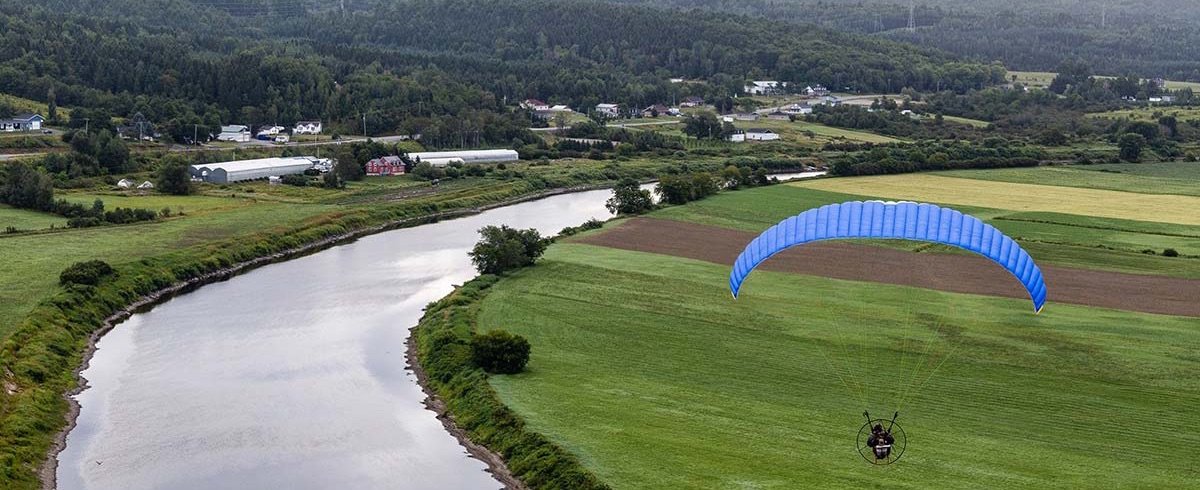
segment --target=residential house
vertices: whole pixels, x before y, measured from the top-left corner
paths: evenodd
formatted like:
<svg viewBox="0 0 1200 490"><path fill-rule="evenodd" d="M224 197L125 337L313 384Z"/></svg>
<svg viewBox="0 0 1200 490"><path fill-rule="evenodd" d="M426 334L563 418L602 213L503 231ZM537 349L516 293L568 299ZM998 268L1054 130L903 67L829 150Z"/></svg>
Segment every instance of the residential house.
<svg viewBox="0 0 1200 490"><path fill-rule="evenodd" d="M781 137L776 133L769 129L747 129L745 135L745 140L762 141L778 140Z"/></svg>
<svg viewBox="0 0 1200 490"><path fill-rule="evenodd" d="M828 95L824 96L820 99L820 103L831 106L836 106L841 104L841 99L835 96Z"/></svg>
<svg viewBox="0 0 1200 490"><path fill-rule="evenodd" d="M609 117L620 117L620 108L619 104L613 104L603 103L595 106L595 111Z"/></svg>
<svg viewBox="0 0 1200 490"><path fill-rule="evenodd" d="M18 115L12 118L4 119L0 119L0 131L6 132L25 131L40 131L45 120L42 116L38 114L27 113Z"/></svg>
<svg viewBox="0 0 1200 490"><path fill-rule="evenodd" d="M760 117L757 113L738 113L733 115L733 119L740 121L758 121Z"/></svg>
<svg viewBox="0 0 1200 490"><path fill-rule="evenodd" d="M664 105L660 104L656 104L646 108L642 112L642 117L653 117L661 115L668 115L670 109Z"/></svg>
<svg viewBox="0 0 1200 490"><path fill-rule="evenodd" d="M813 106L807 103L803 104L796 103L798 104L792 104L783 108L783 112L790 115L807 115L813 113Z"/></svg>
<svg viewBox="0 0 1200 490"><path fill-rule="evenodd" d="M682 107L688 108L689 107L699 107L705 105L705 101L702 97L694 96L689 96L684 98L682 103L678 104Z"/></svg>
<svg viewBox="0 0 1200 490"><path fill-rule="evenodd" d="M298 121L293 129L293 134L320 134L322 131L322 122L318 120L316 121Z"/></svg>
<svg viewBox="0 0 1200 490"><path fill-rule="evenodd" d="M221 131L216 138L219 141L242 142L250 141L250 132L249 127L242 125L226 125L221 127Z"/></svg>
<svg viewBox="0 0 1200 490"><path fill-rule="evenodd" d="M536 111L542 111L549 110L550 105L542 101L535 99L525 99L520 105L521 108Z"/></svg>
<svg viewBox="0 0 1200 490"><path fill-rule="evenodd" d="M817 85L805 87L804 94L813 97L820 97L825 96L829 94L829 90L823 85L817 84Z"/></svg>
<svg viewBox="0 0 1200 490"><path fill-rule="evenodd" d="M791 121L792 115L779 111L775 111L768 114L767 117L768 119L772 120Z"/></svg>
<svg viewBox="0 0 1200 490"><path fill-rule="evenodd" d="M276 126L265 127L261 127L256 135L256 139L267 141L271 140L274 136L278 135L286 130L284 127L275 125Z"/></svg>
<svg viewBox="0 0 1200 490"><path fill-rule="evenodd" d="M745 137L745 132L740 130L736 130L727 136L725 140L732 142L744 142L746 138Z"/></svg>
<svg viewBox="0 0 1200 490"><path fill-rule="evenodd" d="M405 172L405 164L399 156L390 155L370 160L366 164L366 175L373 176L382 176L403 175Z"/></svg>
<svg viewBox="0 0 1200 490"><path fill-rule="evenodd" d="M783 93L786 87L786 82L772 81L753 81L744 87L745 92L752 95L769 95Z"/></svg>

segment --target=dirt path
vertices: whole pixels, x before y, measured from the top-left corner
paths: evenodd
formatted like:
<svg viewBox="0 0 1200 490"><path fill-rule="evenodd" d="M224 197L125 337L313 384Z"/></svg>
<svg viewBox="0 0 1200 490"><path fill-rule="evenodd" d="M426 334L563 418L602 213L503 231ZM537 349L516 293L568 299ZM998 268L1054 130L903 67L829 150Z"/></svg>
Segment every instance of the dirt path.
<svg viewBox="0 0 1200 490"><path fill-rule="evenodd" d="M822 276L832 278L912 286L954 292L1021 298L1028 298L1028 294L1009 273L986 258L975 256L906 252L899 250L840 242L819 242L783 251L760 265L760 269ZM1046 266L1041 266L1047 284L1049 301L1170 315L1200 317L1200 280ZM646 218L634 218L609 231L581 239L585 243L622 249L657 253L731 265L743 249L758 234L684 222Z"/></svg>

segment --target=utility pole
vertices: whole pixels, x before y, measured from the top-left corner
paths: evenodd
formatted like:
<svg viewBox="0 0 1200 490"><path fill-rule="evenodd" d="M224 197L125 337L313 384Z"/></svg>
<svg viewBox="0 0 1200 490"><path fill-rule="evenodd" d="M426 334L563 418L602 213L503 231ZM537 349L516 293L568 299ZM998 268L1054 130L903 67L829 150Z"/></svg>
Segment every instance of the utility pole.
<svg viewBox="0 0 1200 490"><path fill-rule="evenodd" d="M345 0L340 0L340 8L343 19L345 18Z"/></svg>
<svg viewBox="0 0 1200 490"><path fill-rule="evenodd" d="M88 134L89 130L89 128L90 118L84 118L85 122L85 134Z"/></svg>
<svg viewBox="0 0 1200 490"><path fill-rule="evenodd" d="M367 136L367 129L366 124L365 113L362 113L363 131L364 138L368 137Z"/></svg>
<svg viewBox="0 0 1200 490"><path fill-rule="evenodd" d="M199 145L198 138L198 124L194 124L194 131L193 142L191 142L195 145Z"/></svg>

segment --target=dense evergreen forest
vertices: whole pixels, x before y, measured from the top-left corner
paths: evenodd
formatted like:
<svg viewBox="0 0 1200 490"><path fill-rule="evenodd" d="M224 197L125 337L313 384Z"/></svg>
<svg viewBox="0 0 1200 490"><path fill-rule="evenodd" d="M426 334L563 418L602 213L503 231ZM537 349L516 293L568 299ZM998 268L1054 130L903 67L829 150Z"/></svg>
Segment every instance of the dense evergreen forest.
<svg viewBox="0 0 1200 490"><path fill-rule="evenodd" d="M1132 73L1145 77L1200 81L1200 58L1195 55L1195 46L1200 45L1200 4L1192 0L1063 0L1059 1L1017 0L998 2L987 0L915 0L912 14L917 30L907 31L910 2L906 0L748 0L735 2L726 0L606 0L624 4L643 4L744 14L803 23L814 23L841 31L866 34L933 47L971 59L987 62L998 61L1015 70L1052 71L1063 61L1084 60L1100 74L1113 75Z"/></svg>
<svg viewBox="0 0 1200 490"><path fill-rule="evenodd" d="M368 133L420 131L433 146L507 142L521 135L527 122L505 107L528 96L579 107L605 102L645 105L696 95L714 97L738 92L747 79L768 78L868 91L900 88L966 90L1001 82L1004 70L994 65L959 62L944 52L867 36L837 33L821 28L715 13L682 13L637 6L617 7L593 2L418 0L353 0L343 12L339 4L306 0L253 0L245 2L162 0L38 0L0 5L0 86L3 92L75 108L73 125L87 119L103 126L110 116L130 116L139 112L176 136L190 135L198 125L211 129L222 123L260 124L314 118L345 123L339 129L359 133L365 116ZM670 77L687 78L698 83L671 84Z"/></svg>

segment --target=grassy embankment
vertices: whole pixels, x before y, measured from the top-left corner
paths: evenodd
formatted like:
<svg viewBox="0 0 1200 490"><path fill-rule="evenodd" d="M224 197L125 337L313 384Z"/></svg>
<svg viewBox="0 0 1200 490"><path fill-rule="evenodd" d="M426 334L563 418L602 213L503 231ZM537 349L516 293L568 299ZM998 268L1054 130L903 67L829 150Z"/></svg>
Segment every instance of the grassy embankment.
<svg viewBox="0 0 1200 490"><path fill-rule="evenodd" d="M1025 301L759 271L736 302L728 298L726 265L568 243L551 246L543 262L495 285L479 310L477 329L503 328L529 337L534 352L527 373L490 378L501 399L534 430L563 446L614 488L911 488L946 487L1115 488L1187 486L1200 475L1194 467L1177 464L1179 447L1200 443L1200 437L1176 429L1189 423L1192 406L1200 401L1200 384L1193 375L1200 338L1194 319L1055 304L1035 317ZM898 175L894 183L875 185L872 179L834 179L732 193L657 212L656 217L689 220L759 230L783 216L848 195L816 189L847 186L886 198L916 197L930 191ZM1151 234L1194 227L1153 222L1160 213L1151 210L1122 221L1078 214L1119 201L1085 206L1074 187L1022 188L988 181L1007 192L1033 190L1049 210L1011 211L997 201L988 208L964 207L1003 227L1006 217L1035 217L1064 222L1056 231L1065 241L1113 240L1096 230L1116 224ZM899 409L910 437L907 455L885 477L857 458L853 439L863 407L881 412ZM1095 248L1108 258L1092 265L1081 255L1074 266L1138 268L1137 258L1184 267L1196 259L1171 259ZM958 193L944 191L936 196L948 203L971 201L981 190L966 184ZM1027 242L1047 249L1083 249L1073 245ZM1079 443L1081 434L1100 435L1104 443ZM944 360L935 376L920 384Z"/></svg>
<svg viewBox="0 0 1200 490"><path fill-rule="evenodd" d="M615 162L576 161L546 165L511 163L487 177L449 180L435 190L409 177L368 179L343 191L257 184L203 185L198 196L178 197L98 189L62 193L67 199L88 203L100 196L108 209L123 206L172 209L172 217L152 222L82 229L62 229L48 216L0 208L1 227L23 223L32 231L0 236L0 326L0 377L4 390L0 392L0 489L37 488L36 468L40 465L55 433L63 426L67 403L61 395L77 383L74 373L91 333L102 325L103 319L147 293L244 261L273 254L353 231L405 220L417 220L435 213L476 208L561 187L611 182L622 177L650 178L676 163L668 160ZM59 287L58 273L73 262L93 259L108 260L119 273L96 287ZM692 166L715 169L724 165L715 160Z"/></svg>

